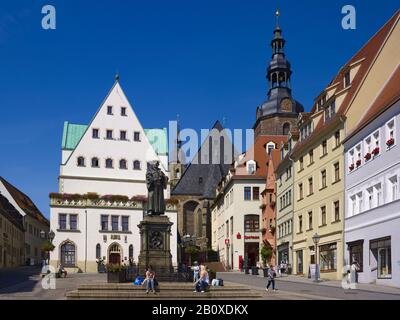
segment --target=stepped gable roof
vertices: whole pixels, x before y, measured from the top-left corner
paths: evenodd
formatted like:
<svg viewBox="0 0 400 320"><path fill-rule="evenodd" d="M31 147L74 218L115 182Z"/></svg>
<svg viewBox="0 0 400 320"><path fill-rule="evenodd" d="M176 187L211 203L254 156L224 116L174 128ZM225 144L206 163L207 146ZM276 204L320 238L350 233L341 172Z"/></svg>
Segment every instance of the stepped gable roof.
<svg viewBox="0 0 400 320"><path fill-rule="evenodd" d="M329 84L324 90L327 88L335 86L335 92L339 92L345 88L344 81L344 76L351 65L360 62L360 67L354 78L340 107L336 112L335 116L326 125L323 117L320 118L311 135L305 140L297 143L293 150L292 154L295 155L316 136L325 130L327 126L332 125L344 117L345 112L352 102L363 82L363 81L375 59L379 53L393 27L400 17L400 10L397 11L374 36L368 40L364 46L342 67ZM315 103L311 111L312 114L316 111L317 103Z"/></svg>
<svg viewBox="0 0 400 320"><path fill-rule="evenodd" d="M0 214L3 214L2 215L19 229L23 232L24 232L23 219L22 215L19 212L8 200L8 199L1 194L0 195Z"/></svg>
<svg viewBox="0 0 400 320"><path fill-rule="evenodd" d="M2 177L0 177L0 180L4 185L7 190L21 209L28 215L40 222L46 224L44 225L50 226L49 222L40 211L29 197L6 180Z"/></svg>
<svg viewBox="0 0 400 320"><path fill-rule="evenodd" d="M198 163L193 163L193 161L188 165L179 181L175 187L171 192L172 196L177 195L191 195L200 196L206 198L215 198L215 189L221 179L227 174L231 164L224 164L224 157L220 156L220 163L216 164L212 164L210 159L209 163L202 164L200 160L206 146L205 141L210 138L211 131L197 152L193 159L199 159ZM218 120L212 128L220 132L224 129ZM224 144L220 143L220 155L225 155L224 154ZM232 143L229 139L229 144L233 150L234 148ZM224 138L230 139L224 135ZM211 156L212 152L209 153ZM211 145L209 147L211 150Z"/></svg>

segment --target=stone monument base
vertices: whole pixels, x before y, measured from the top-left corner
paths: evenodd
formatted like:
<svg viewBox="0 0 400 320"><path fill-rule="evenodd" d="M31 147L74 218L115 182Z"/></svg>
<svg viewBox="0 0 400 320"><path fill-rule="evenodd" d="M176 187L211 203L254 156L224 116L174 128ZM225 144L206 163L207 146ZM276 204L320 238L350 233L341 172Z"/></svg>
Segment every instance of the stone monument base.
<svg viewBox="0 0 400 320"><path fill-rule="evenodd" d="M146 215L138 226L140 231L141 239L141 247L138 262L138 269L139 274L144 274L147 267L151 265L156 274L161 275L169 274L173 272L172 257L170 250L171 227L173 223L169 219L167 215Z"/></svg>

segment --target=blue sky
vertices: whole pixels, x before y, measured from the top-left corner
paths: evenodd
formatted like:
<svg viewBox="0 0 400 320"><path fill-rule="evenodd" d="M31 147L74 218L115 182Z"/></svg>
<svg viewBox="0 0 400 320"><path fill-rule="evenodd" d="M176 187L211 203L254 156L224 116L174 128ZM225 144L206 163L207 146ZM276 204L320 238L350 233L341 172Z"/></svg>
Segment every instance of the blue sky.
<svg viewBox="0 0 400 320"><path fill-rule="evenodd" d="M61 155L61 136L64 121L87 124L112 85L115 72L119 71L123 88L145 128L164 127L179 114L182 126L197 129L208 128L218 119L226 118L225 126L232 128L251 128L255 119L255 109L266 98L265 72L271 53L269 45L275 23L274 13L278 4L282 14L280 23L287 41L286 52L293 69L292 84L294 97L309 110L316 95L326 86L337 71L398 9L398 2L386 0L374 1L359 0L339 1L265 1L221 0L183 1L68 0L59 1L13 0L2 0L0 6L0 174L29 195L45 215L49 217L48 194L58 189L57 180ZM57 30L44 31L41 27L41 7L46 4L55 5L57 12ZM341 7L347 4L353 4L357 11L357 30L343 30L341 26Z"/></svg>

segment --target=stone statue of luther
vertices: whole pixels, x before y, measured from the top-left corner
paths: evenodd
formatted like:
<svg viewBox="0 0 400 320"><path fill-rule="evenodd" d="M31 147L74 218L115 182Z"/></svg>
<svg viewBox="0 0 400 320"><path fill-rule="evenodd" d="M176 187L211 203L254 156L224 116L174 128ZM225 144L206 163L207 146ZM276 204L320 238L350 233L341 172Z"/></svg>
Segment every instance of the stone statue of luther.
<svg viewBox="0 0 400 320"><path fill-rule="evenodd" d="M156 161L148 164L146 175L146 181L148 192L147 215L164 215L165 211L164 188L165 190L167 188L168 178L161 170L159 167L159 163L160 162Z"/></svg>

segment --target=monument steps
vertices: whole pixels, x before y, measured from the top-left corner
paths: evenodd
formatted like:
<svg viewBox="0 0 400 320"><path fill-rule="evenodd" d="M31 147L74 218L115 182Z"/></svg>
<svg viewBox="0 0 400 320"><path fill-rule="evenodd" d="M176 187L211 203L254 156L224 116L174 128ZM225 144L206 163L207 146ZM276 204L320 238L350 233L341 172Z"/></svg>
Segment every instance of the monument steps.
<svg viewBox="0 0 400 320"><path fill-rule="evenodd" d="M68 300L91 299L188 299L192 300L203 299L261 299L262 296L260 292L252 290L248 287L243 285L228 284L220 287L210 287L208 291L204 293L197 293L193 292L194 287L192 283L160 283L156 294L152 293L146 294L144 286L136 286L130 283L122 284L102 283L100 284L88 284L82 285L76 290L68 292L66 296Z"/></svg>

